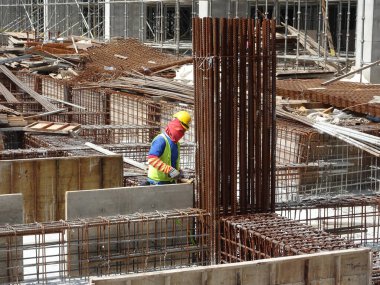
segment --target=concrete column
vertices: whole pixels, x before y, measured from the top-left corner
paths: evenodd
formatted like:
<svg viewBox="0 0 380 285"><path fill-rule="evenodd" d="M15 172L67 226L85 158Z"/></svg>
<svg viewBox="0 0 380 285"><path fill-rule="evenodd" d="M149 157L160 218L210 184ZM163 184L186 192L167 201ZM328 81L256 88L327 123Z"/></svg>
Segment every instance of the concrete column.
<svg viewBox="0 0 380 285"><path fill-rule="evenodd" d="M377 16L380 15L380 1L376 0L358 0L357 15L356 38L356 67L359 68L369 63L376 61L380 59L380 18ZM362 79L374 83L380 83L380 66L378 65L362 71Z"/></svg>
<svg viewBox="0 0 380 285"><path fill-rule="evenodd" d="M199 17L201 18L205 17L209 17L210 16L209 13L209 1L207 0L200 0L199 3Z"/></svg>
<svg viewBox="0 0 380 285"><path fill-rule="evenodd" d="M49 33L48 29L49 21L49 15L48 10L49 12L48 0L44 0L43 5L44 3L43 10L43 14L44 12L43 19L43 26L44 38L44 42L47 42L49 39Z"/></svg>
<svg viewBox="0 0 380 285"><path fill-rule="evenodd" d="M111 38L111 13L110 4L110 0L105 0L104 20L104 35L105 41L109 41Z"/></svg>

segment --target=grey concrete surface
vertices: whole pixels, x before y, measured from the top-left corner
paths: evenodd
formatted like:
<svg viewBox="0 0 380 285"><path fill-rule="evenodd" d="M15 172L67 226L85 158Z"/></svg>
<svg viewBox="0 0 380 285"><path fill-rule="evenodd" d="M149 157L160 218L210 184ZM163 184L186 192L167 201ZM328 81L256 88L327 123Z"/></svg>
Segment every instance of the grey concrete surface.
<svg viewBox="0 0 380 285"><path fill-rule="evenodd" d="M66 220L78 218L88 218L102 216L124 215L139 212L151 212L164 210L179 209L193 207L193 184L174 184L172 185L129 187L105 189L92 190L72 191L66 192Z"/></svg>
<svg viewBox="0 0 380 285"><path fill-rule="evenodd" d="M356 39L356 67L359 68L365 65L376 61L380 59L380 17L378 17L380 10L380 1L370 0L358 1ZM372 83L380 83L380 66L378 65L362 71L362 76L368 81Z"/></svg>
<svg viewBox="0 0 380 285"><path fill-rule="evenodd" d="M0 195L0 225L3 224L20 224L24 223L23 214L23 197L21 193L18 193L14 194L8 194Z"/></svg>

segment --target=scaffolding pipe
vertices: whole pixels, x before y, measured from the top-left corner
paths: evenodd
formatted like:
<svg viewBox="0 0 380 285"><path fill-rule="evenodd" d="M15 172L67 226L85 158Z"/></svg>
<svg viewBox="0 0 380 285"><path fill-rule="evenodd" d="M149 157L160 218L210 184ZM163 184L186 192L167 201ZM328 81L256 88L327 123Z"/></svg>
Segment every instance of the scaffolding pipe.
<svg viewBox="0 0 380 285"><path fill-rule="evenodd" d="M350 13L351 5L351 0L348 0L347 9L347 21L346 38L346 65L345 70L348 70L348 58L349 46L350 32L349 34L350 28L350 21L351 11Z"/></svg>
<svg viewBox="0 0 380 285"><path fill-rule="evenodd" d="M32 20L28 12L25 4L24 4L23 0L20 0L22 4L25 11L27 17L31 25L32 32L33 31L35 31L34 25Z"/></svg>
<svg viewBox="0 0 380 285"><path fill-rule="evenodd" d="M176 0L175 11L175 37L176 51L176 55L179 55L180 36L180 5L179 0Z"/></svg>
<svg viewBox="0 0 380 285"><path fill-rule="evenodd" d="M342 27L342 2L343 1L339 0L338 7L338 19L337 36L337 52L339 58L340 56L341 45Z"/></svg>
<svg viewBox="0 0 380 285"><path fill-rule="evenodd" d="M288 1L286 1L285 12L285 41L284 46L285 44L284 51L284 58L285 56L284 63L284 70L286 70L287 60L287 54L288 36L288 5Z"/></svg>
<svg viewBox="0 0 380 285"><path fill-rule="evenodd" d="M306 47L308 35L307 34L307 28L308 12L308 1L306 0L305 5L305 11L304 16L305 14L304 18L305 18L304 25L304 52L303 54L307 53L306 52L306 48L305 47ZM306 61L304 61L304 71L306 68Z"/></svg>
<svg viewBox="0 0 380 285"><path fill-rule="evenodd" d="M362 23L360 39L361 50L360 55L360 67L363 67L364 49L364 42L365 18L365 1L363 0L362 8L361 23ZM360 72L360 82L362 82L362 76L363 78L362 72Z"/></svg>
<svg viewBox="0 0 380 285"><path fill-rule="evenodd" d="M320 84L325 86L329 84L339 80L348 76L354 74L358 72L360 72L368 68L376 65L380 63L380 60L379 60L353 71L347 73L332 79L324 82Z"/></svg>
<svg viewBox="0 0 380 285"><path fill-rule="evenodd" d="M111 39L111 13L110 0L105 0L105 4L104 21L104 37L105 41L110 41Z"/></svg>
<svg viewBox="0 0 380 285"><path fill-rule="evenodd" d="M87 30L87 34L93 39L94 37L92 32L91 31L90 26L89 26L85 17L82 12L82 10L77 0L75 0L75 2L77 5L77 7L82 18L83 23L85 26Z"/></svg>
<svg viewBox="0 0 380 285"><path fill-rule="evenodd" d="M296 58L296 70L298 70L299 62L299 53L300 35L300 27L301 15L300 0L298 0L297 18L297 41Z"/></svg>

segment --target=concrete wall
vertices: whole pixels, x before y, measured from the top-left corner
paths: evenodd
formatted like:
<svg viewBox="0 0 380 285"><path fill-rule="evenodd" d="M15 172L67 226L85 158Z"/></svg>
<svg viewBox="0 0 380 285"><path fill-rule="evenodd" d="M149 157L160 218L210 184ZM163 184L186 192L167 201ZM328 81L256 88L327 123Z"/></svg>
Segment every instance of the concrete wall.
<svg viewBox="0 0 380 285"><path fill-rule="evenodd" d="M348 285L360 285L371 284L371 269L372 265L370 251L371 250L363 248L361 249L355 249L327 252L291 257L278 258L239 263L182 269L148 273L132 274L121 277L100 277L90 279L90 284L97 285L153 285L168 285L172 284L195 285L217 285L221 284L226 285L273 285L271 284L282 285L320 284L329 285L341 284Z"/></svg>
<svg viewBox="0 0 380 285"><path fill-rule="evenodd" d="M193 207L193 184L174 184L172 185L151 186L131 187L127 187L108 189L104 189L81 191L72 191L66 193L66 220L74 219L80 217L88 218L102 216L124 215L139 212L150 212L175 209L181 209Z"/></svg>
<svg viewBox="0 0 380 285"><path fill-rule="evenodd" d="M19 194L10 194L0 195L0 225L3 224L22 224L24 223L23 210L23 197L21 193L17 193Z"/></svg>

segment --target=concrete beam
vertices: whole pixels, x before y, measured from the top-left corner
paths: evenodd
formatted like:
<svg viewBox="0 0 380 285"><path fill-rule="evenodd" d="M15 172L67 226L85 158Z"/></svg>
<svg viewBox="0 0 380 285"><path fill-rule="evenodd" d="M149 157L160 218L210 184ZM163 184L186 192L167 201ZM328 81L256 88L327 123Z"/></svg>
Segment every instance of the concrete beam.
<svg viewBox="0 0 380 285"><path fill-rule="evenodd" d="M193 184L174 184L172 185L149 186L133 187L127 187L106 189L74 191L66 192L66 220L78 218L88 218L102 216L124 215L139 212L147 212L186 208L193 207Z"/></svg>
<svg viewBox="0 0 380 285"><path fill-rule="evenodd" d="M367 64L374 62L380 59L380 35L379 31L380 27L380 19L378 16L380 13L380 1L369 0L358 1L357 15L356 36L356 68L360 68ZM380 83L380 66L377 65L363 71L362 72L362 77L367 81L371 83Z"/></svg>

